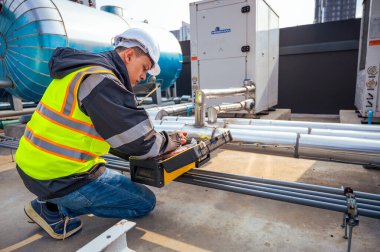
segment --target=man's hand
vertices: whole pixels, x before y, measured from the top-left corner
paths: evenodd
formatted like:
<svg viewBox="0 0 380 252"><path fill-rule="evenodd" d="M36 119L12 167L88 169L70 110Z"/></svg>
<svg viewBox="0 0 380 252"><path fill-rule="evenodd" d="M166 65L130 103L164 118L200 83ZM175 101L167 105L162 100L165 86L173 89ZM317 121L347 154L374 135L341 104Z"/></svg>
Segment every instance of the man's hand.
<svg viewBox="0 0 380 252"><path fill-rule="evenodd" d="M179 131L178 133L177 131L179 138L180 136L180 141L181 145L184 145L186 143L187 139L187 132L183 131Z"/></svg>
<svg viewBox="0 0 380 252"><path fill-rule="evenodd" d="M187 132L181 131L176 131L169 133L168 133L164 131L162 132L166 138L166 145L161 153L162 154L170 152L175 150L181 146L182 145L186 144L187 138Z"/></svg>

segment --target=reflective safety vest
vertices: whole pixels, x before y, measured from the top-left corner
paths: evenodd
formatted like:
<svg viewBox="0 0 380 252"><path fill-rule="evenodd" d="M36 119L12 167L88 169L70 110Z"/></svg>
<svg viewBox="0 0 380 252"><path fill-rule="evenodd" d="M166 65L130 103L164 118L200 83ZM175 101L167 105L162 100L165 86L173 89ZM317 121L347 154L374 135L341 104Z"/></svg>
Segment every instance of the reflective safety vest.
<svg viewBox="0 0 380 252"><path fill-rule="evenodd" d="M29 176L35 179L42 180L49 180L87 171L97 164L106 162L100 156L108 153L110 146L96 131L90 117L83 113L79 108L77 96L78 88L84 77L89 74L99 73L110 74L114 75L112 71L102 67L93 66L80 69L68 75L61 79L54 79L48 87L26 127L24 135L20 140L19 147L16 153L16 161L19 167Z"/></svg>

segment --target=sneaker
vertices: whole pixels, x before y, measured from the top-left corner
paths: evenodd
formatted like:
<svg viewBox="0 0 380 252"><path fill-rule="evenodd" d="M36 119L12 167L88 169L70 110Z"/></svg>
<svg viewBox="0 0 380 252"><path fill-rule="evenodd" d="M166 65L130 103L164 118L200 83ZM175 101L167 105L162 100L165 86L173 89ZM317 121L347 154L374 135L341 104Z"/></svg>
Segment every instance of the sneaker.
<svg viewBox="0 0 380 252"><path fill-rule="evenodd" d="M43 229L53 238L62 240L73 235L82 229L82 221L78 218L70 218L67 216L65 216L58 211L56 212L49 210L46 205L46 202L35 199L28 204L24 209L26 215L33 221Z"/></svg>

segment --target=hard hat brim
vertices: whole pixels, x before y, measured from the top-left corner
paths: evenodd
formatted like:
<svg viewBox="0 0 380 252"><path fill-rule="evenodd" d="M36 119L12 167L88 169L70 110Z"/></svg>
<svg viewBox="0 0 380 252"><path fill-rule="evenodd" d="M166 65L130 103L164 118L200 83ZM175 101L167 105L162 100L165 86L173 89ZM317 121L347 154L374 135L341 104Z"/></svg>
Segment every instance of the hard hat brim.
<svg viewBox="0 0 380 252"><path fill-rule="evenodd" d="M153 67L154 68L151 68L148 72L149 74L155 76L159 75L161 71L160 67L156 62Z"/></svg>

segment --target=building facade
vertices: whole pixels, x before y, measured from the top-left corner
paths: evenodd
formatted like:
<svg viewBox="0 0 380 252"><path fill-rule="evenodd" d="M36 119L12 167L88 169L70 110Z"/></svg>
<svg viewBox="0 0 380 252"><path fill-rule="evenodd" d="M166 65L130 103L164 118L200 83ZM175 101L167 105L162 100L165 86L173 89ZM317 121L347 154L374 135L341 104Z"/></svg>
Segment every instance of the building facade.
<svg viewBox="0 0 380 252"><path fill-rule="evenodd" d="M356 0L315 0L315 16L314 23L321 23L333 21L343 20L355 18L356 12Z"/></svg>
<svg viewBox="0 0 380 252"><path fill-rule="evenodd" d="M176 30L170 31L177 39L179 41L183 41L190 40L190 24L182 21L182 25L179 30Z"/></svg>

